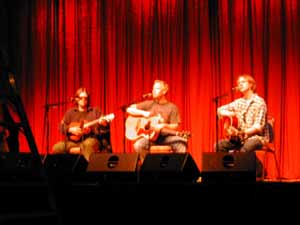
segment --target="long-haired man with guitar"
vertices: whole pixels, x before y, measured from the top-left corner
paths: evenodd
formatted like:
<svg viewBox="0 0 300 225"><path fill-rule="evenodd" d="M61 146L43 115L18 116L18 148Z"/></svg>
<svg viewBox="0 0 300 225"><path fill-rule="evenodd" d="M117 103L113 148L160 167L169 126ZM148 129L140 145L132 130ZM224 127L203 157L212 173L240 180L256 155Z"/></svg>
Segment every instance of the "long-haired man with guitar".
<svg viewBox="0 0 300 225"><path fill-rule="evenodd" d="M256 93L256 81L251 75L243 74L237 78L237 85L236 89L243 95L241 97L228 104L222 106L218 108L218 116L224 123L225 138L219 141L216 145L216 150L226 152L230 150L239 150L242 152L247 152L254 151L261 148L266 141L268 141L268 136L265 129L267 114L267 107L263 98Z"/></svg>
<svg viewBox="0 0 300 225"><path fill-rule="evenodd" d="M81 153L87 161L89 161L90 155L94 152L112 152L112 151L109 133L109 125L111 120L114 119L114 114L111 114L104 116L98 108L90 106L90 97L88 92L86 88L82 87L76 91L73 101L76 107L69 109L65 114L60 124L60 129L61 133L65 135L66 139L57 143L53 147L53 153L55 154L68 153L72 147L80 147Z"/></svg>
<svg viewBox="0 0 300 225"><path fill-rule="evenodd" d="M171 145L173 152L183 153L187 151L187 141L188 133L179 132L178 130L181 120L179 111L176 105L168 100L166 96L169 89L168 85L165 81L159 80L155 80L152 89L152 93L149 93L149 99L130 106L126 110L129 115L126 121L126 135L127 139L134 141L133 147L135 151L139 153L141 162L149 151L151 145Z"/></svg>

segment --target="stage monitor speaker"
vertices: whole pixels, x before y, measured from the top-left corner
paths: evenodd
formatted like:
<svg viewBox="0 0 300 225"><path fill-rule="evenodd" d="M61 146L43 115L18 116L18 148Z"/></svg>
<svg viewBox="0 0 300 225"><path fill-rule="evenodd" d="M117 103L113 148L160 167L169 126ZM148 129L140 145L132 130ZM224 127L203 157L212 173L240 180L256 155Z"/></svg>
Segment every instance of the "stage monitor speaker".
<svg viewBox="0 0 300 225"><path fill-rule="evenodd" d="M131 181L136 182L137 180L137 175L138 153L93 153L90 158L90 160L87 169L89 176L106 182L112 181L115 182Z"/></svg>
<svg viewBox="0 0 300 225"><path fill-rule="evenodd" d="M71 176L76 174L76 175L85 173L87 168L88 163L84 157L83 155L78 154L48 154L44 160L44 168L45 168L48 175L51 176L59 177L63 177L67 175Z"/></svg>
<svg viewBox="0 0 300 225"><path fill-rule="evenodd" d="M39 156L35 156L31 153L0 153L0 177L1 181L12 180L18 180L16 181L27 180L25 181L40 179L41 177L41 160Z"/></svg>
<svg viewBox="0 0 300 225"><path fill-rule="evenodd" d="M255 152L236 152L232 153L220 152L204 152L202 156L202 165L201 176L203 182L218 183L246 182L256 182L256 157Z"/></svg>
<svg viewBox="0 0 300 225"><path fill-rule="evenodd" d="M148 154L145 159L141 167L140 174L140 181L143 182L196 182L200 175L200 172L195 162L192 157L189 153L167 153L165 154Z"/></svg>

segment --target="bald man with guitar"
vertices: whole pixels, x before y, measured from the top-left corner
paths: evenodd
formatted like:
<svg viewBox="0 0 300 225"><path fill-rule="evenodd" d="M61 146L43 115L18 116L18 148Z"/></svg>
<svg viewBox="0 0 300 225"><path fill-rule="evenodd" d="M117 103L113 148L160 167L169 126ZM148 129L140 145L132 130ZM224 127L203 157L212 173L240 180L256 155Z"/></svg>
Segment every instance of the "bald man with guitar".
<svg viewBox="0 0 300 225"><path fill-rule="evenodd" d="M190 136L189 132L183 132L178 130L181 122L179 111L176 105L168 100L166 96L169 89L168 85L165 81L159 80L155 80L153 84L152 91L147 97L150 98L130 106L126 110L129 115L126 121L126 138L129 140L134 142L133 146L135 151L139 153L140 159L142 162L149 151L151 145L171 145L173 152L179 153L183 153L187 151L187 141Z"/></svg>

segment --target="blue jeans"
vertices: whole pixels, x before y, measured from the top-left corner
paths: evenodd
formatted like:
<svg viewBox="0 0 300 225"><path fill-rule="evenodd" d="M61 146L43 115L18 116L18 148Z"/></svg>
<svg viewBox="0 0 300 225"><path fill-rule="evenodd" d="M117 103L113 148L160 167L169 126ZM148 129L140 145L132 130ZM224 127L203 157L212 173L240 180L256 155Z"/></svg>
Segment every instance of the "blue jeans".
<svg viewBox="0 0 300 225"><path fill-rule="evenodd" d="M249 152L257 150L255 149L260 149L263 145L260 139L256 138L249 138L251 139L247 139L244 144L238 141L229 140L225 139L220 140L216 146L215 145L216 151L227 152L231 150L239 150L242 152Z"/></svg>
<svg viewBox="0 0 300 225"><path fill-rule="evenodd" d="M215 145L216 151L223 152L228 152L231 150L237 150L243 152L251 152L256 150L262 148L263 144L259 138L250 138L245 141L244 144L238 141L224 139L220 140L216 146ZM263 165L261 161L257 158L256 159L256 176L259 177L262 175Z"/></svg>
<svg viewBox="0 0 300 225"><path fill-rule="evenodd" d="M139 157L141 161L143 161L145 157L149 152L150 147L153 145L170 145L174 153L185 153L187 150L187 139L186 139L182 137L170 135L168 136L161 136L163 135L159 136L157 140L153 142L146 138L141 138L136 141L133 146L135 151L139 153Z"/></svg>

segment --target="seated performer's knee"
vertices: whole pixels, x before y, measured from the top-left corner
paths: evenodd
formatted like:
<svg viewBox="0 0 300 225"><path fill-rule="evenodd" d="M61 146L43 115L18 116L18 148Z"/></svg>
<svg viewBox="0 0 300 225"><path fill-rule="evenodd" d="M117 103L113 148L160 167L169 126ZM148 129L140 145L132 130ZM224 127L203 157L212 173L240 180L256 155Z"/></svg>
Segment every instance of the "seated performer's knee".
<svg viewBox="0 0 300 225"><path fill-rule="evenodd" d="M187 152L187 147L186 143L181 142L177 142L171 145L174 152L179 153L183 153Z"/></svg>
<svg viewBox="0 0 300 225"><path fill-rule="evenodd" d="M67 151L66 148L65 142L61 142L63 141L56 143L53 147L52 152L53 150L53 154L58 154L65 153Z"/></svg>

